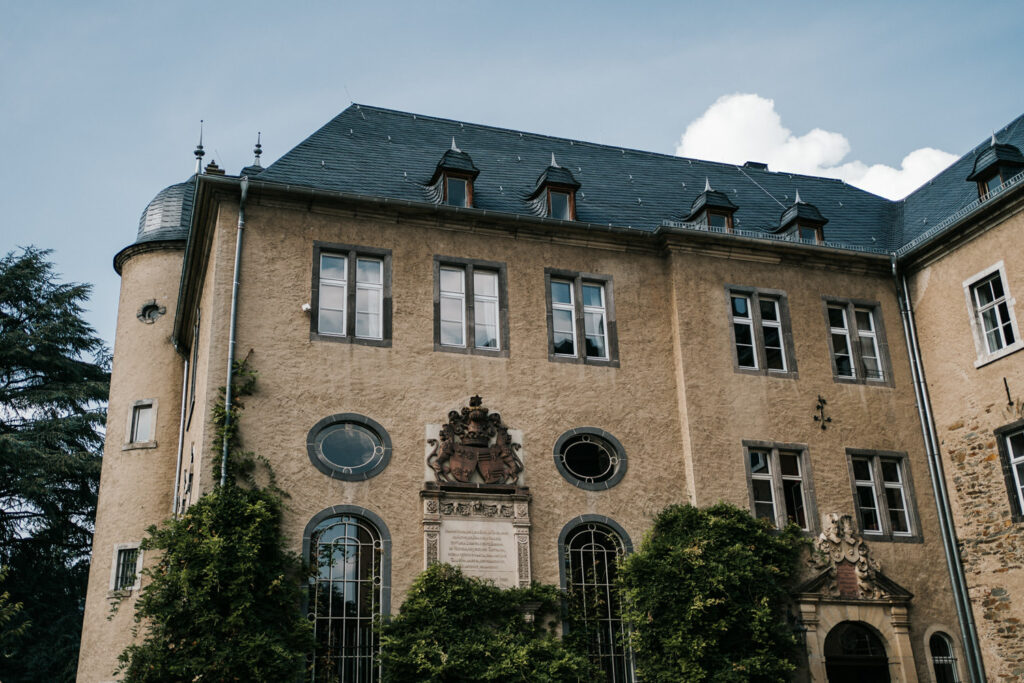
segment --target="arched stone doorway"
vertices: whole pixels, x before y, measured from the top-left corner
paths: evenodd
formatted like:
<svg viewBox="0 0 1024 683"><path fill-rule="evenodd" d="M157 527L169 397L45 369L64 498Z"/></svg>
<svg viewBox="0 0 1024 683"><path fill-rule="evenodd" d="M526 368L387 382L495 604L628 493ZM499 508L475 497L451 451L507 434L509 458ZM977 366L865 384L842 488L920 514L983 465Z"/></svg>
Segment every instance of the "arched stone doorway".
<svg viewBox="0 0 1024 683"><path fill-rule="evenodd" d="M845 621L837 625L828 633L824 645L828 683L890 683L889 665L884 642L874 629L862 622Z"/></svg>

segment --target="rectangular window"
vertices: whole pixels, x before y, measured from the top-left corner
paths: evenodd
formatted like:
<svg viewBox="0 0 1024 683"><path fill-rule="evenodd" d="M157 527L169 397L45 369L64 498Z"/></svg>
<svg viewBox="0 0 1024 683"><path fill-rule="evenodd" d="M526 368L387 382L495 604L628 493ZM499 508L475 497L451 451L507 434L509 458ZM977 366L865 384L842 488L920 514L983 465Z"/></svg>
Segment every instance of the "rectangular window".
<svg viewBox="0 0 1024 683"><path fill-rule="evenodd" d="M549 210L549 217L565 220L572 220L570 193L552 190L548 190Z"/></svg>
<svg viewBox="0 0 1024 683"><path fill-rule="evenodd" d="M880 306L877 302L824 296L823 302L828 332L828 341L834 378L840 382L881 383L892 386L887 343L882 322Z"/></svg>
<svg viewBox="0 0 1024 683"><path fill-rule="evenodd" d="M617 344L611 277L550 269L545 270L548 312L549 346L549 359L554 360L618 366Z"/></svg>
<svg viewBox="0 0 1024 683"><path fill-rule="evenodd" d="M449 205L460 207L465 207L469 206L468 201L467 182L465 179L446 176L445 179L446 186L445 191L445 203Z"/></svg>
<svg viewBox="0 0 1024 683"><path fill-rule="evenodd" d="M1016 522L1024 521L1024 420L995 430L1003 470L1010 502L1011 518Z"/></svg>
<svg viewBox="0 0 1024 683"><path fill-rule="evenodd" d="M977 354L976 368L1016 351L1024 346L1021 341L1014 310L1015 301L1010 294L1004 265L1002 261L966 280L963 284L974 335Z"/></svg>
<svg viewBox="0 0 1024 683"><path fill-rule="evenodd" d="M478 261L435 255L435 350L451 351L489 355L508 355L506 288L505 263Z"/></svg>
<svg viewBox="0 0 1024 683"><path fill-rule="evenodd" d="M390 279L391 275L391 250L314 242L314 263L311 326L311 340L338 341L383 346L390 346L391 310Z"/></svg>
<svg viewBox="0 0 1024 683"><path fill-rule="evenodd" d="M143 443L153 441L154 415L153 405L150 403L143 403L132 406L131 431L129 441L131 443Z"/></svg>
<svg viewBox="0 0 1024 683"><path fill-rule="evenodd" d="M854 502L862 533L892 540L919 540L919 533L916 529L916 511L912 503L912 489L905 455L898 453L847 450L854 495Z"/></svg>
<svg viewBox="0 0 1024 683"><path fill-rule="evenodd" d="M141 567L142 555L137 543L133 544L117 544L114 549L112 572L109 587L110 591L130 591L139 587L139 572Z"/></svg>
<svg viewBox="0 0 1024 683"><path fill-rule="evenodd" d="M809 477L809 464L806 448L799 445L744 441L751 506L755 517L767 519L773 525L780 528L792 523L807 531L812 531L817 516L813 514Z"/></svg>
<svg viewBox="0 0 1024 683"><path fill-rule="evenodd" d="M775 290L763 290L729 285L727 289L730 311L731 333L733 346L735 369L739 371L796 378L796 363L792 342L792 336L786 294Z"/></svg>
<svg viewBox="0 0 1024 683"><path fill-rule="evenodd" d="M199 335L201 319L201 310L197 307L195 311L195 319L192 334L192 348L191 359L188 363L188 371L190 375L189 386L189 410L186 428L190 428L191 421L195 406L196 392L196 386L198 370Z"/></svg>

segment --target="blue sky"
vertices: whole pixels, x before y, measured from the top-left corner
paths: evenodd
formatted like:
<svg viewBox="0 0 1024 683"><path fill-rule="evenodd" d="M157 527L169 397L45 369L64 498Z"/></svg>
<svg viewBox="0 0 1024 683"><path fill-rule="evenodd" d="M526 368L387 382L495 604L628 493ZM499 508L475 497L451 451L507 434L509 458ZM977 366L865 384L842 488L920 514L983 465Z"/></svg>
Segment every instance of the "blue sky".
<svg viewBox="0 0 1024 683"><path fill-rule="evenodd" d="M898 167L913 150L931 148L958 156L1023 112L1024 6L1013 2L960 3L680 2L623 3L619 2L438 2L427 3L98 3L42 2L0 4L0 131L5 162L0 167L0 253L28 243L53 249L58 269L66 279L94 283L89 320L112 343L119 283L110 258L134 238L141 210L159 190L190 175L199 119L205 119L207 155L232 174L251 161L256 132L262 130L265 165L287 151L353 101L427 114L667 153L698 148L718 153L717 139L775 160L801 151L818 138L830 145L813 163L842 175L852 162ZM726 103L760 102L762 116L735 135L711 114L722 97ZM718 138L680 143L683 135L701 116L708 125L691 129ZM777 149L757 147L768 134L781 136ZM729 100L740 92L760 99Z"/></svg>

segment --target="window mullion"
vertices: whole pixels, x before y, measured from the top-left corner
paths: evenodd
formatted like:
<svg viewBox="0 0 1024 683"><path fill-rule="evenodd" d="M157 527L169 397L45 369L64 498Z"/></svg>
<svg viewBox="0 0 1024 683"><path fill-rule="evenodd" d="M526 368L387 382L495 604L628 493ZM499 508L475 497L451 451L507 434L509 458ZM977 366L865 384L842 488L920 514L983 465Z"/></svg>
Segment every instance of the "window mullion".
<svg viewBox="0 0 1024 683"><path fill-rule="evenodd" d="M472 264L467 264L464 269L464 277L465 281L464 288L465 303L464 305L465 325L465 345L467 349L476 349L475 321L475 293L474 268Z"/></svg>
<svg viewBox="0 0 1024 683"><path fill-rule="evenodd" d="M771 481L775 506L776 528L781 530L785 528L788 522L780 460L778 448L773 447L770 451L771 465Z"/></svg>
<svg viewBox="0 0 1024 683"><path fill-rule="evenodd" d="M357 288L356 273L357 267L355 251L350 251L346 257L347 270L346 275L346 300L345 323L345 336L354 338L355 334L355 325Z"/></svg>
<svg viewBox="0 0 1024 683"><path fill-rule="evenodd" d="M752 292L749 294L751 323L753 327L752 333L752 339L759 369L767 372L767 360L766 356L762 320L760 312L760 304L758 292Z"/></svg>
<svg viewBox="0 0 1024 683"><path fill-rule="evenodd" d="M574 326L576 333L576 357L581 359L586 363L586 345L585 318L583 305L582 284L582 277L576 276L572 281L574 296L573 306Z"/></svg>
<svg viewBox="0 0 1024 683"><path fill-rule="evenodd" d="M874 456L869 459L874 478L873 487L875 491L876 503L878 511L880 525L883 535L887 537L892 537L892 527L886 494L886 486L882 475L881 458Z"/></svg>

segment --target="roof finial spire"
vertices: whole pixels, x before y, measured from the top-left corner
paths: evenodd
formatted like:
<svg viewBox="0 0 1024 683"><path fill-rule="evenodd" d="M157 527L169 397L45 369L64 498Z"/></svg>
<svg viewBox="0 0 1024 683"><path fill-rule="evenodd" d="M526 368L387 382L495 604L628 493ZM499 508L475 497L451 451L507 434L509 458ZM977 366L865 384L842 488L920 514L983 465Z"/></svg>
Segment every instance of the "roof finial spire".
<svg viewBox="0 0 1024 683"><path fill-rule="evenodd" d="M710 184L709 178L706 176L706 182L704 191L707 192L712 191L712 188Z"/></svg>
<svg viewBox="0 0 1024 683"><path fill-rule="evenodd" d="M551 155L551 161L550 165L555 168L560 168L560 167L556 160L554 152L552 152Z"/></svg>
<svg viewBox="0 0 1024 683"><path fill-rule="evenodd" d="M258 139L253 151L254 153L254 159L253 166L260 166L260 158L262 153L261 136L261 132L258 131Z"/></svg>
<svg viewBox="0 0 1024 683"><path fill-rule="evenodd" d="M451 143L451 151L460 152L461 152L461 150L456 144L455 138L456 137L452 136Z"/></svg>
<svg viewBox="0 0 1024 683"><path fill-rule="evenodd" d="M200 122L200 135L198 144L194 151L194 154L196 158L196 174L201 172L202 159L205 154L204 148L202 143L203 137L203 119Z"/></svg>
<svg viewBox="0 0 1024 683"><path fill-rule="evenodd" d="M798 204L803 203L800 196L799 190L797 189L795 193L795 202L793 203Z"/></svg>

